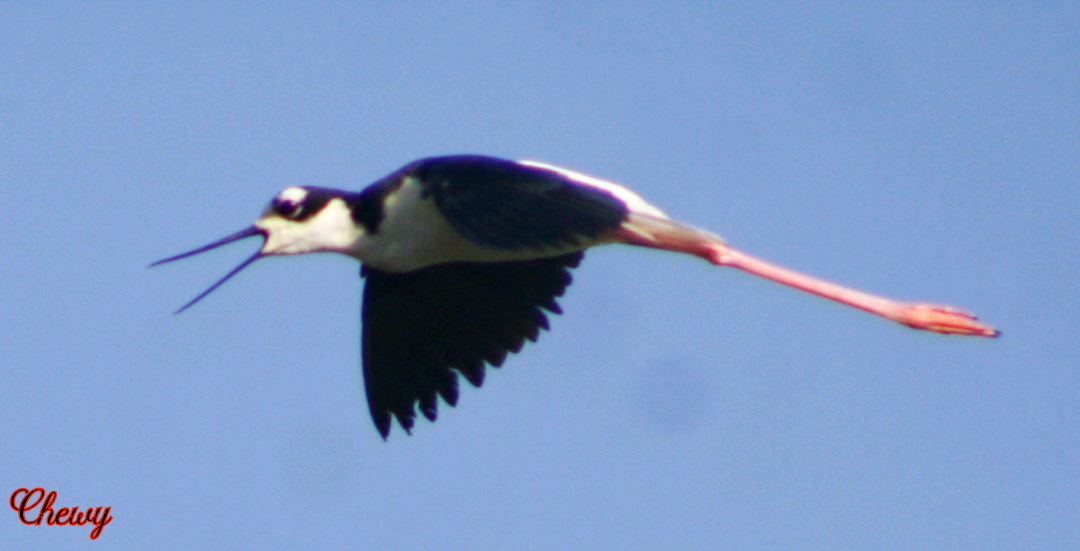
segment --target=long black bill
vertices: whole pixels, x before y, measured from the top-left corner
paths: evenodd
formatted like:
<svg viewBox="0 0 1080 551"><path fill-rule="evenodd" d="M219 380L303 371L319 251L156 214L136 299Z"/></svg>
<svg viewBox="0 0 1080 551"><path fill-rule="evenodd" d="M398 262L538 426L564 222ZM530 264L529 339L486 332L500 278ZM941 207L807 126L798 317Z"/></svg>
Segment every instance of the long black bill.
<svg viewBox="0 0 1080 551"><path fill-rule="evenodd" d="M152 267L188 257L217 248L236 241L257 235L265 236L265 231L253 226L194 250L157 261L149 265ZM262 256L262 252L258 251L205 291L177 310L174 314L179 314L212 292L233 276Z"/></svg>

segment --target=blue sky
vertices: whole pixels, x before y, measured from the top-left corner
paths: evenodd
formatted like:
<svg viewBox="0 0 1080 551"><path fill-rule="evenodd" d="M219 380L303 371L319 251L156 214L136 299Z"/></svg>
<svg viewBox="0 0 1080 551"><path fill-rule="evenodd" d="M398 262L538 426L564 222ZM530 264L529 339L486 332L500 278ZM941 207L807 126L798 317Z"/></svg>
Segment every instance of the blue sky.
<svg viewBox="0 0 1080 551"><path fill-rule="evenodd" d="M0 221L0 496L24 487L58 491L57 507L111 506L113 520L92 543L89 527L23 526L9 507L0 510L2 548L189 549L853 549L1067 549L1080 547L1080 164L1080 9L1070 3L909 4L543 3L4 4L0 11L0 182L7 207ZM972 310L1005 332L997 341L920 333L689 257L619 246L593 250L579 269L550 331L429 423L381 441L366 412L359 371L359 282L355 260L330 256L262 260L180 317L171 314L253 251L250 242L149 271L146 264L242 229L284 186L308 184L356 190L419 156L470 152L542 160L622 182L681 220L713 230L752 254L889 296L945 302Z"/></svg>

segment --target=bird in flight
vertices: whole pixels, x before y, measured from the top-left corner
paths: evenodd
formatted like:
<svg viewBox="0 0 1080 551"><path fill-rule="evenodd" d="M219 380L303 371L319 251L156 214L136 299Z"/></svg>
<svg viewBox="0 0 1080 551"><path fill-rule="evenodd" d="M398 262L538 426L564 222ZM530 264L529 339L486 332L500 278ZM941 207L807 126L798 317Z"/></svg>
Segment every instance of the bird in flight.
<svg viewBox="0 0 1080 551"><path fill-rule="evenodd" d="M526 339L536 342L541 329L549 329L547 313L561 314L557 300L571 282L569 270L579 264L587 247L620 243L695 255L718 266L729 266L875 314L913 328L948 334L996 337L999 332L967 312L945 305L903 302L845 287L769 263L733 248L715 234L676 222L632 191L612 182L537 161L513 161L474 154L418 159L358 192L303 186L283 189L251 227L200 248L155 262L151 267L184 258L248 237L261 236L265 242L257 252L175 313L187 309L255 260L267 256L327 252L342 253L361 261L360 276L366 280L362 302L362 362L366 396L375 427L387 439L393 416L408 434L412 430L417 408L428 420L436 420L438 396L453 407L459 398L457 372L477 388L484 382L485 364L500 367L509 353L519 353Z"/></svg>

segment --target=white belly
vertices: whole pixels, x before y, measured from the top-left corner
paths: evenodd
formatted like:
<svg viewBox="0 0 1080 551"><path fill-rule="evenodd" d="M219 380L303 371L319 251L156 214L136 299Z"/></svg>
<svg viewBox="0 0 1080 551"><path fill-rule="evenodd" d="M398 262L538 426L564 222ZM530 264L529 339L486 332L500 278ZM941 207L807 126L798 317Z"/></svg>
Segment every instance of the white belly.
<svg viewBox="0 0 1080 551"><path fill-rule="evenodd" d="M576 251L598 243L587 243L576 246L538 249L504 250L481 245L460 235L441 214L432 197L421 198L422 187L414 178L407 178L400 187L386 198L384 217L378 227L377 233L364 235L347 253L373 268L394 273L407 272L434 265L456 262L497 262L552 257Z"/></svg>

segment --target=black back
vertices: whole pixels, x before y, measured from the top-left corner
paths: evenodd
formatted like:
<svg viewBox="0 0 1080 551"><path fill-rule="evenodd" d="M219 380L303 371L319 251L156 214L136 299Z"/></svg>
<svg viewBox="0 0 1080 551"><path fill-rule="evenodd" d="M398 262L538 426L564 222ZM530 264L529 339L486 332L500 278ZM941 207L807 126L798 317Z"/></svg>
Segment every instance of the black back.
<svg viewBox="0 0 1080 551"><path fill-rule="evenodd" d="M606 191L570 180L557 173L498 158L468 155L422 159L404 167L400 173L416 177L423 187L423 195L432 197L442 213L459 233L479 243L501 249L541 248L578 245L582 237L593 238L617 228L625 219L628 213L626 205Z"/></svg>

